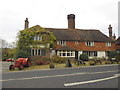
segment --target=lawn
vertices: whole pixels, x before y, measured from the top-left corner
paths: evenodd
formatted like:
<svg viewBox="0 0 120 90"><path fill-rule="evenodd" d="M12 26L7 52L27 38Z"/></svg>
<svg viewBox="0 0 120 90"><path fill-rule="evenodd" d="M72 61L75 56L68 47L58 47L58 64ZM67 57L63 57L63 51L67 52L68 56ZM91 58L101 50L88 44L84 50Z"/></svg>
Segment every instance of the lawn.
<svg viewBox="0 0 120 90"><path fill-rule="evenodd" d="M31 65L30 67L26 68L25 67L23 71L34 70L45 70L50 69L49 65L50 67L49 63L48 65ZM55 63L53 63L55 67L55 69L66 68L68 67L64 67L67 65L65 63L61 64ZM83 65L77 65L73 63L71 63L72 65L72 67L85 67L90 66L90 61L86 61L85 63L87 64ZM102 64L97 63L99 64L95 64L97 65L105 65L105 62L103 60ZM19 71L18 68L15 68L14 72L15 71ZM112 64L116 64L118 63L114 63Z"/></svg>

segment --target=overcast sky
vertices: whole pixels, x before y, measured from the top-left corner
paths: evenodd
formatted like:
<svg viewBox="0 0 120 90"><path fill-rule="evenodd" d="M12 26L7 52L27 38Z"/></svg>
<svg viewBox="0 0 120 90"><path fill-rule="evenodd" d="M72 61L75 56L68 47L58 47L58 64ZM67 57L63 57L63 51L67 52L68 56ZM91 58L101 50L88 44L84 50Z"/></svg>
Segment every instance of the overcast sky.
<svg viewBox="0 0 120 90"><path fill-rule="evenodd" d="M113 33L115 33L118 38L118 1L120 0L1 0L0 5L0 11L1 13L0 18L1 16L0 23L1 27L0 32L0 38L4 39L9 42L12 42L16 40L17 33L21 30L25 29L24 28L24 22L25 18L28 18L29 22L29 27L31 27L35 25L40 25L41 27L58 28L67 28L68 26L67 19L67 15L70 14L75 14L76 18L75 19L75 27L81 29L98 29L105 34L108 35L108 28L109 24L111 24L113 28Z"/></svg>

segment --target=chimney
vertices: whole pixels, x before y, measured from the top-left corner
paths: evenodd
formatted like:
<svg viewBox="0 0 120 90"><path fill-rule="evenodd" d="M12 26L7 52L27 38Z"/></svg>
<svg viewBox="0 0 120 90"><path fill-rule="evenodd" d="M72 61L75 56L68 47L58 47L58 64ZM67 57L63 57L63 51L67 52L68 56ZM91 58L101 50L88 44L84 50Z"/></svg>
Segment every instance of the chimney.
<svg viewBox="0 0 120 90"><path fill-rule="evenodd" d="M110 24L108 28L109 32L109 37L112 38L112 28Z"/></svg>
<svg viewBox="0 0 120 90"><path fill-rule="evenodd" d="M113 39L116 40L116 37L114 33Z"/></svg>
<svg viewBox="0 0 120 90"><path fill-rule="evenodd" d="M26 18L25 23L24 29L30 28L29 27L29 23L28 18Z"/></svg>
<svg viewBox="0 0 120 90"><path fill-rule="evenodd" d="M68 22L68 28L71 29L75 29L75 15L74 14L70 14L67 16Z"/></svg>

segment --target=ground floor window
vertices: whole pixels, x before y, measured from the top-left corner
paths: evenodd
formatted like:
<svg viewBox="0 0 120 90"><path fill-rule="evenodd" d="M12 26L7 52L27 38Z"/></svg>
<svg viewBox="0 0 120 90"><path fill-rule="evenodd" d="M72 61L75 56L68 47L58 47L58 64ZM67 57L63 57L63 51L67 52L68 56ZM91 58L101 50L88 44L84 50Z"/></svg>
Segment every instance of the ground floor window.
<svg viewBox="0 0 120 90"><path fill-rule="evenodd" d="M71 51L67 50L68 51L62 50L64 51L60 50L58 52L57 50L57 55L58 55L62 57L75 57L75 51Z"/></svg>
<svg viewBox="0 0 120 90"><path fill-rule="evenodd" d="M97 51L83 51L83 54L87 54L89 56L96 56L94 57L98 56L98 55Z"/></svg>
<svg viewBox="0 0 120 90"><path fill-rule="evenodd" d="M41 56L45 56L46 54L46 50L44 49L31 49L31 56L36 56L34 55Z"/></svg>

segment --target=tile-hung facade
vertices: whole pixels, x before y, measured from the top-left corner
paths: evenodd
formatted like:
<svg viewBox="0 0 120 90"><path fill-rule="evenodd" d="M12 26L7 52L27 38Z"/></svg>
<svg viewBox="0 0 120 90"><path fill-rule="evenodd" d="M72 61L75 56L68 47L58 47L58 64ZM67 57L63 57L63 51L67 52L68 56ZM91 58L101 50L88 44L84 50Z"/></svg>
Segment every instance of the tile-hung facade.
<svg viewBox="0 0 120 90"><path fill-rule="evenodd" d="M116 50L119 51L120 51L120 36L116 41Z"/></svg>
<svg viewBox="0 0 120 90"><path fill-rule="evenodd" d="M111 51L117 50L116 49L115 38L115 34L113 37L112 34L112 28L110 24L108 28L109 32L109 37L104 34L99 30L93 29L75 29L75 15L73 14L71 14L67 16L68 22L68 28L64 29L54 28L44 28L47 30L53 33L53 34L56 38L56 41L54 41L54 47L52 49L50 54L53 55L59 55L61 57L68 57L72 58L79 59L79 56L84 53L88 55L90 58L97 57L106 57L108 56L108 52ZM32 51L34 52L38 54L38 56L41 52L42 54L42 50L38 50L36 51ZM42 40L42 37L39 37L39 40ZM36 40L38 40L37 38L36 36Z"/></svg>

